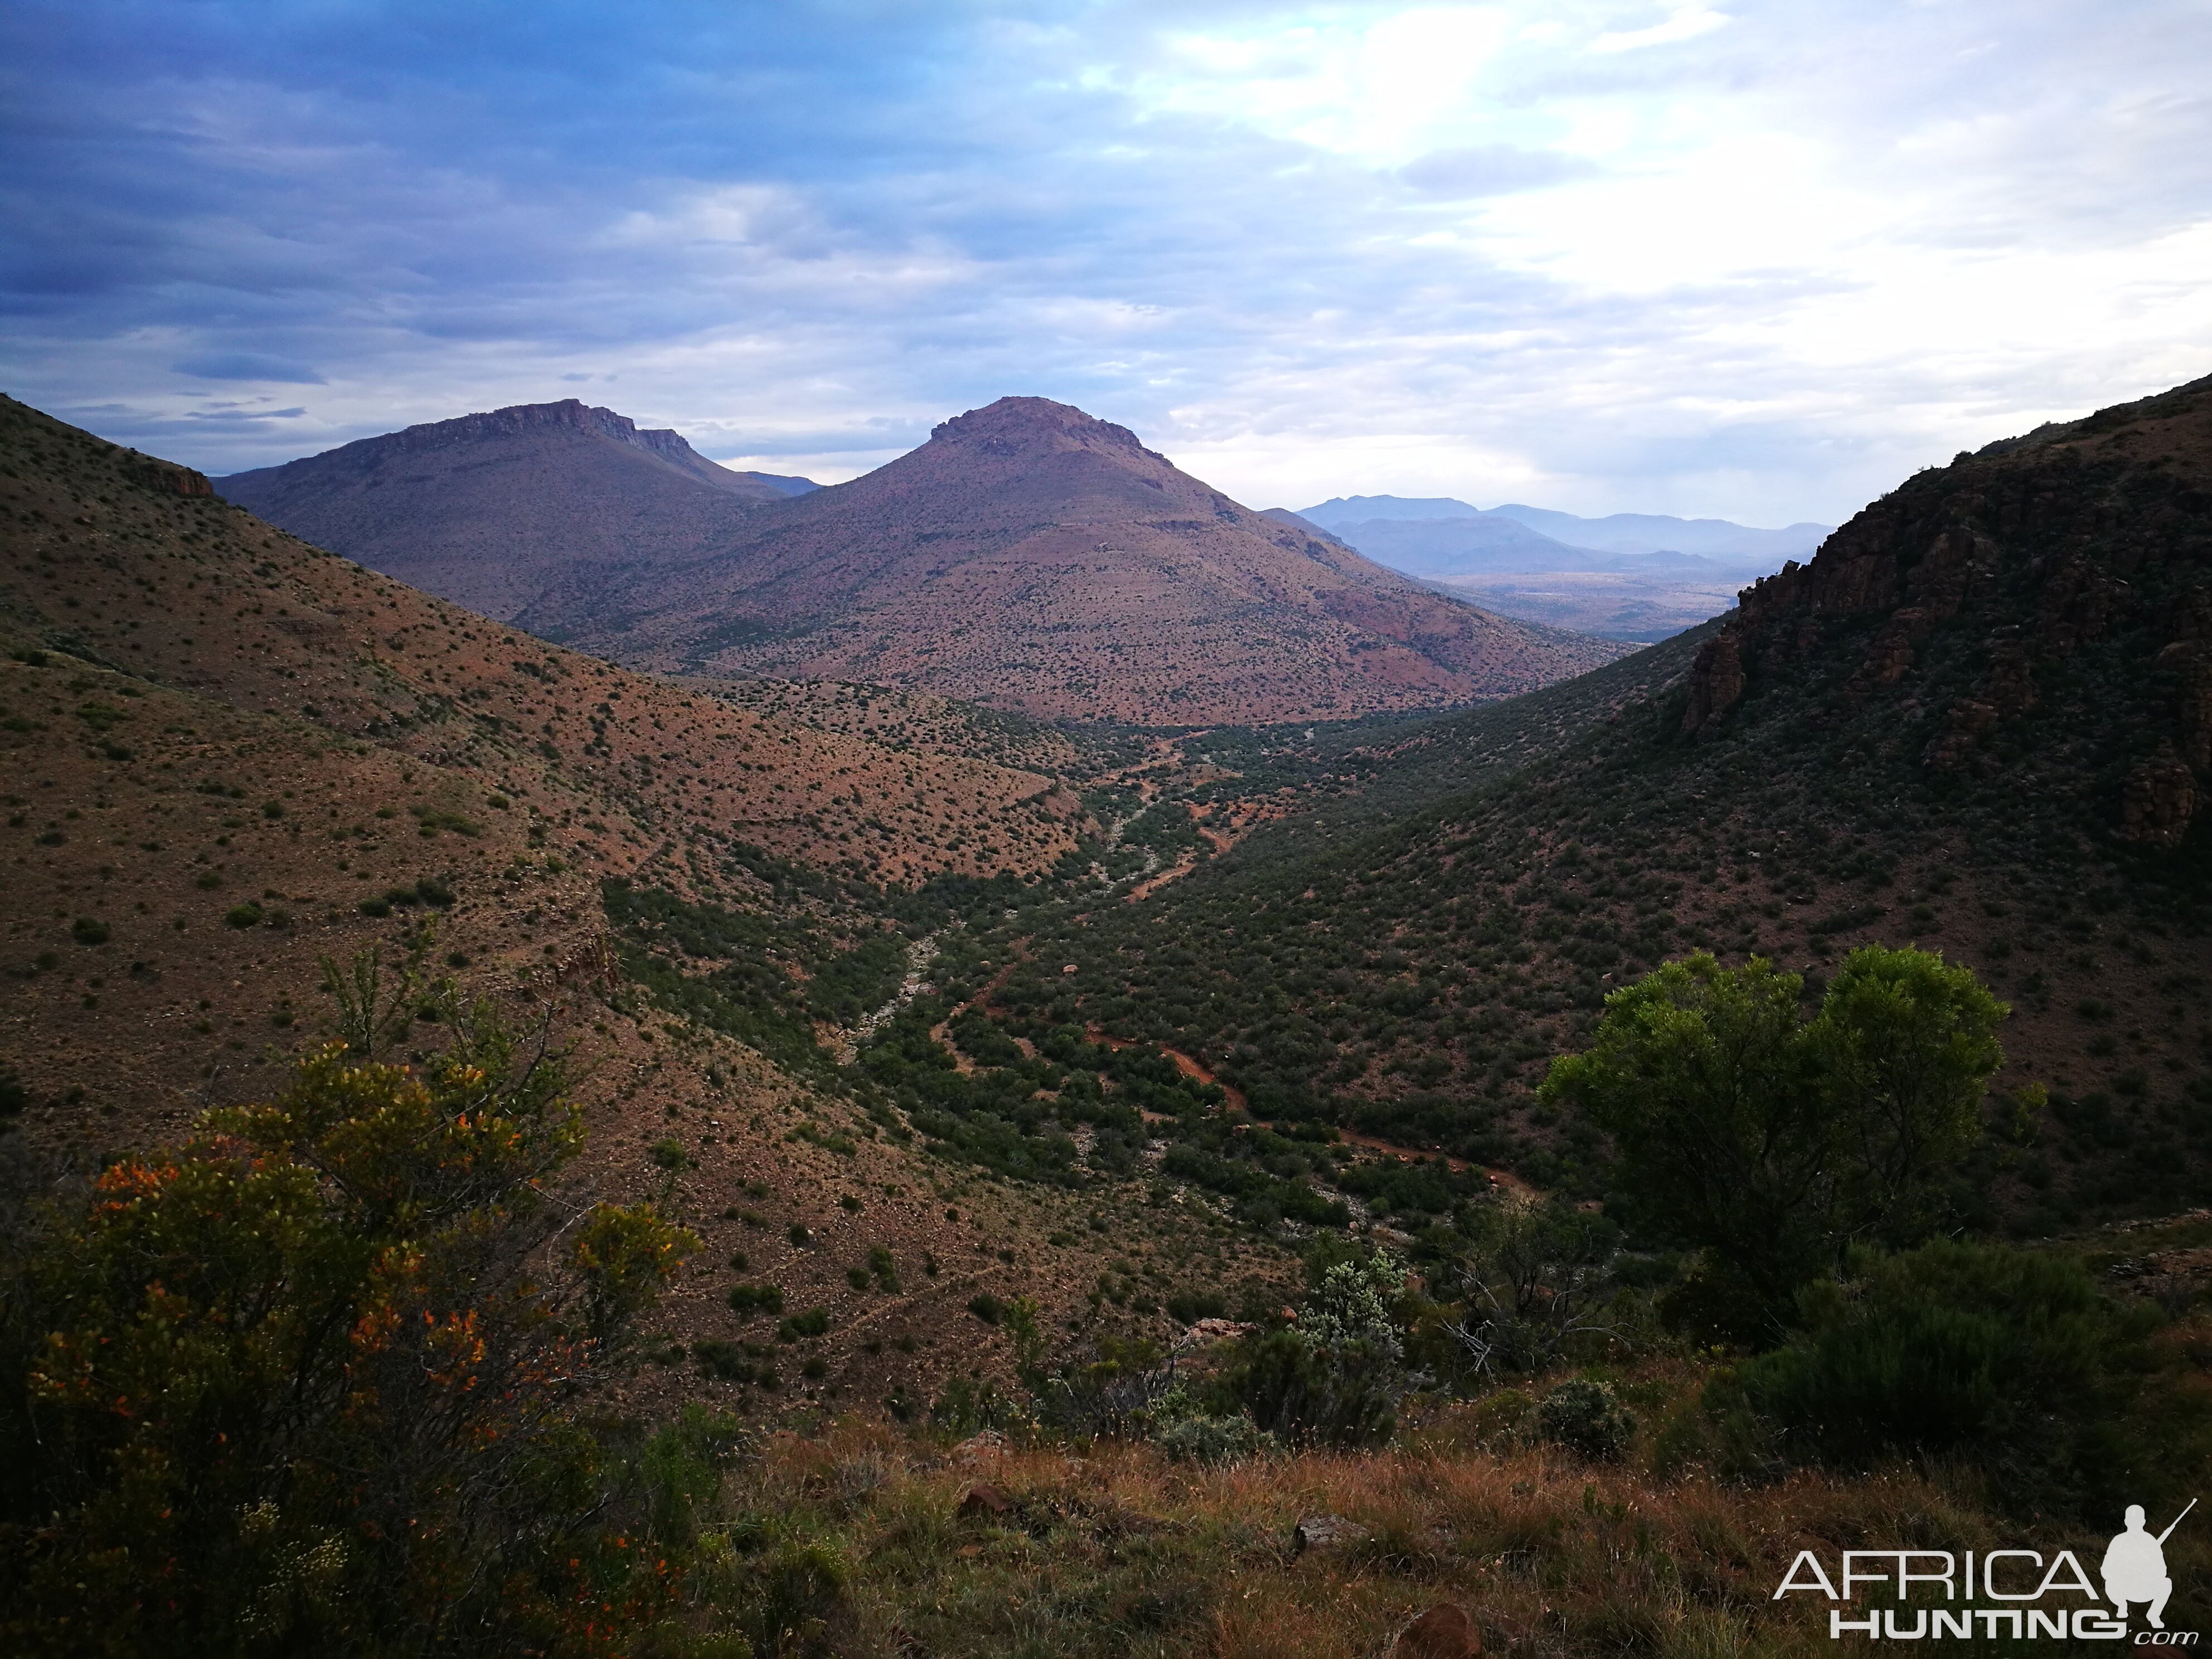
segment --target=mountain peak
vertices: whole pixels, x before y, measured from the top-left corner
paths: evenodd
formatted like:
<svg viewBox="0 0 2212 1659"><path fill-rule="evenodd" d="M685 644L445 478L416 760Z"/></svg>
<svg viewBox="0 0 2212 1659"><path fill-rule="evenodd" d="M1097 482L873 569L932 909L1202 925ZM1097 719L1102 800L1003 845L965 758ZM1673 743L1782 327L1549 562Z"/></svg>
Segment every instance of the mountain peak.
<svg viewBox="0 0 2212 1659"><path fill-rule="evenodd" d="M571 428L651 453L688 470L713 466L672 429L640 428L633 420L607 408L589 405L572 398L549 403L518 404L434 422L421 423L362 443L400 449L434 448L478 439Z"/></svg>
<svg viewBox="0 0 2212 1659"><path fill-rule="evenodd" d="M573 398L496 408L360 440L323 453L222 479L223 495L268 520L380 571L507 621L551 583L573 580L578 569L633 557L640 544L695 553L727 541L746 512L783 502L805 480L766 478L724 468L700 455L674 430L641 428L629 416Z"/></svg>
<svg viewBox="0 0 2212 1659"><path fill-rule="evenodd" d="M941 423L932 431L932 442L999 455L1029 454L1089 451L1157 459L1128 428L1093 416L1076 407L1039 397L1008 396Z"/></svg>

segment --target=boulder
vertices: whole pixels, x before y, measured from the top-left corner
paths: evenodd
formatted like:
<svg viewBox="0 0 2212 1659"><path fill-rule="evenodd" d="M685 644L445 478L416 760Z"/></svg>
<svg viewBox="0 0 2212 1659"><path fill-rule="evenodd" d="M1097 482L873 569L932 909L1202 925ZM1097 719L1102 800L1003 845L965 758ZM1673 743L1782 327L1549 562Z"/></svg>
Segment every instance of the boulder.
<svg viewBox="0 0 2212 1659"><path fill-rule="evenodd" d="M1370 1528L1334 1515L1324 1514L1305 1517L1298 1521L1293 1529L1293 1553L1302 1555L1310 1550L1339 1547L1364 1540L1370 1535Z"/></svg>
<svg viewBox="0 0 2212 1659"><path fill-rule="evenodd" d="M975 1462L989 1458L996 1458L1005 1454L1007 1443L1004 1435L996 1431L986 1429L955 1447L951 1455L954 1458L963 1462Z"/></svg>
<svg viewBox="0 0 2212 1659"><path fill-rule="evenodd" d="M1016 1507L1013 1499L1001 1489L988 1484L977 1484L969 1487L958 1505L957 1514L964 1518L998 1519L1012 1514Z"/></svg>
<svg viewBox="0 0 2212 1659"><path fill-rule="evenodd" d="M1391 1651L1391 1659L1473 1659L1483 1652L1480 1637L1468 1613L1457 1604L1444 1601L1431 1607L1413 1620L1399 1635Z"/></svg>

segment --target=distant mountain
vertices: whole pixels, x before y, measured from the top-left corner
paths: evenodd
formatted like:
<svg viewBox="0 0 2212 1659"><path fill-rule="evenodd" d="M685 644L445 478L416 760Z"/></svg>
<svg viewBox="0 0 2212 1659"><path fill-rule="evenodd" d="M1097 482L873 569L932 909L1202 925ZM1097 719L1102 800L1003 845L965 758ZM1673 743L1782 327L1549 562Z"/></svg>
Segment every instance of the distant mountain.
<svg viewBox="0 0 2212 1659"><path fill-rule="evenodd" d="M1301 511L1304 517L1349 538L1373 556L1384 557L1353 535L1352 526L1384 522L1510 520L1567 547L1615 554L1672 552L1705 556L1738 566L1755 566L1762 574L1790 558L1808 559L1833 527L1806 522L1770 531L1712 519L1685 520L1667 515L1620 514L1596 520L1511 502L1486 511L1453 498L1407 498L1377 495L1337 498ZM1584 568L1565 563L1557 568Z"/></svg>
<svg viewBox="0 0 2212 1659"><path fill-rule="evenodd" d="M1351 546L1331 531L1289 509L1277 507L1261 510L1260 516L1285 526L1324 542L1347 549Z"/></svg>
<svg viewBox="0 0 2212 1659"><path fill-rule="evenodd" d="M1340 531L1346 525L1369 521L1475 518L1482 516L1482 509L1454 498L1403 498L1384 495L1334 498L1316 506L1300 510L1300 516L1332 530Z"/></svg>
<svg viewBox="0 0 2212 1659"><path fill-rule="evenodd" d="M725 862L709 847L838 870L872 884L918 886L939 873L1036 875L1075 846L1081 805L1039 773L956 753L903 708L896 729L840 734L550 647L313 548L218 499L198 473L120 448L0 396L0 568L42 571L0 592L0 773L40 782L37 828L15 815L12 871L9 913L43 919L0 945L8 990L0 1066L40 1099L86 1104L40 1120L51 1135L80 1115L109 1145L153 1145L209 1079L210 1019L269 1030L271 1003L311 1018L319 954L392 945L392 912L431 901L443 911L438 941L475 996L611 971L601 879L687 884ZM93 1009L72 976L33 966L33 952L76 915L97 916L110 978ZM283 1066L259 1040L224 1056L225 1091L280 1087ZM586 1052L607 1050L586 1013L571 1033ZM26 1029L68 1032L67 1042L26 1042ZM201 999L208 1017L189 1025L176 1012ZM63 698L81 714L32 720ZM81 810L99 825L52 827Z"/></svg>
<svg viewBox="0 0 2212 1659"><path fill-rule="evenodd" d="M1596 520L1510 502L1490 510L1494 515L1514 519L1559 541L1601 551L1632 554L1666 551L1704 555L1740 564L1757 564L1762 571L1774 569L1789 558L1808 559L1834 527L1805 521L1773 530L1749 527L1716 519L1684 520L1665 515L1620 514Z"/></svg>
<svg viewBox="0 0 2212 1659"><path fill-rule="evenodd" d="M1383 518L1340 523L1336 530L1342 541L1389 568L1433 580L1451 580L1501 572L1586 571L1607 567L1607 556L1562 543L1512 519L1489 514L1449 518Z"/></svg>
<svg viewBox="0 0 2212 1659"><path fill-rule="evenodd" d="M1826 526L1803 523L1777 531L1749 528L1716 520L1686 520L1661 515L1621 514L1595 520L1511 503L1487 513L1451 498L1407 499L1385 495L1338 498L1285 518L1324 525L1346 543L1389 567L1448 587L1486 608L1521 619L1629 641L1656 641L1729 609L1741 584L1778 569L1790 556L1808 557L1828 532Z"/></svg>
<svg viewBox="0 0 2212 1659"><path fill-rule="evenodd" d="M733 476L754 479L766 484L785 495L797 495L808 493L822 487L818 483L805 477L789 475L776 475L757 471L733 473Z"/></svg>
<svg viewBox="0 0 2212 1659"><path fill-rule="evenodd" d="M705 550L726 542L748 514L815 489L810 480L731 471L702 458L675 431L643 429L616 412L571 399L475 414L356 441L315 456L216 480L222 493L270 522L379 571L501 620L510 619L551 586L585 570Z"/></svg>
<svg viewBox="0 0 2212 1659"><path fill-rule="evenodd" d="M640 547L629 563L580 566L516 616L521 626L640 665L667 670L860 681L915 687L1047 717L1170 724L1290 720L1464 703L1528 690L1611 659L1620 647L1559 630L1502 618L1421 586L1336 543L1243 507L1149 450L1128 430L1047 399L1011 397L939 425L923 447L860 478L727 519L718 546Z"/></svg>

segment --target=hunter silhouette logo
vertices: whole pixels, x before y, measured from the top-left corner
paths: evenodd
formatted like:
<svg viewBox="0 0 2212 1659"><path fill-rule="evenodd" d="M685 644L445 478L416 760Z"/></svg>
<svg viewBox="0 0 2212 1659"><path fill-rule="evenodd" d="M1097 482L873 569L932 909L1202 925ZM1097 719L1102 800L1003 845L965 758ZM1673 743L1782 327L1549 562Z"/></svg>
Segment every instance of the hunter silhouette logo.
<svg viewBox="0 0 2212 1659"><path fill-rule="evenodd" d="M2193 1498L2172 1523L2154 1538L2145 1531L2146 1513L2142 1505L2130 1505L2124 1515L2125 1529L2111 1540L2100 1569L2106 1593L2123 1620L2128 1617L2130 1602L2148 1602L2148 1621L2154 1629L2164 1629L2162 1613L2173 1588L2164 1562L2163 1544L2197 1502Z"/></svg>

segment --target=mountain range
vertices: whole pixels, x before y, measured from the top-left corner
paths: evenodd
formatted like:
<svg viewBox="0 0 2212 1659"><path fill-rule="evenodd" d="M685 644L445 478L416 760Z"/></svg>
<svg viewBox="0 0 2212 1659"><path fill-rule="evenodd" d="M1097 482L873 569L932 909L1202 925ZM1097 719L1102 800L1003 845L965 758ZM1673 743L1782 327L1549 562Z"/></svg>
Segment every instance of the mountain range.
<svg viewBox="0 0 2212 1659"><path fill-rule="evenodd" d="M1220 1652L1382 1652L1426 1576L1484 1589L1484 1647L1823 1642L1822 1607L1739 1594L1834 1538L1936 1512L1966 1537L2069 1537L2094 1549L2121 1495L2175 1514L2201 1482L2212 1176L2212 380L1963 455L1871 504L1730 614L1580 674L1474 708L1375 708L1341 720L1128 730L838 682L635 672L434 597L260 522L201 476L0 402L0 1241L52 1237L10 1267L15 1389L94 1377L17 1407L15 1462L53 1469L53 1447L90 1446L76 1472L167 1416L277 1494L194 1510L217 1571L247 1559L231 1632L302 1559L368 1559L448 1485L451 1447L637 1447L640 1471L580 1487L561 1474L541 1511L605 1493L613 1566L573 1601L594 1633L689 1549L764 1621L709 1632L771 1651L802 1617L850 1653L878 1632L933 1653L1152 1638ZM1898 1325L1941 1330L2045 1322L1997 1421L2054 1422L2113 1480L2092 1534L1990 1483L2014 1442L1772 1480L1793 1428L1726 1433L1767 1363L1715 1349L1700 1264L1571 1102L1543 1102L1552 1057L1589 1048L1608 996L1660 962L1767 957L1798 979L1803 1012L1860 945L1909 942L1965 964L2009 1006L1974 1141L1928 1199L1965 1237L1890 1261L1905 1285ZM553 1441L447 1432L455 1402L503 1401L469 1368L481 1282L337 1317L327 1286L395 1282L408 1251L321 1248L317 1213L453 1188L421 1152L422 1079L490 1160L519 1120L478 1109L535 1058L563 1064L579 1152L554 1176L529 1263L529 1317L592 1267L565 1237L614 1205L680 1229L659 1298L586 1370L556 1370ZM865 605L899 522L869 529L863 507L952 532L959 482L979 520L948 565L1030 548L1027 572L1093 501L1097 543L1194 521L1158 587L1129 586L1173 616L1170 576L1257 580L1236 561L1291 537L1308 569L1386 596L1359 556L1138 462L1076 411L984 411L896 473L902 491L832 490L738 510L811 526L787 577ZM1129 1365L1166 1355L1235 1414L1361 1262L1418 1377L1424 1421L1482 1442L1415 1455L1143 1444ZM46 1611L51 1651L139 1595L139 1531L171 1502L106 1503L112 1486L12 1486L9 1620ZM230 1425L296 1417L283 1345L321 1332L319 1410L393 1426L426 1475L368 1529L353 1507L361 1462L319 1464L337 1503L297 1553L229 1551L264 1516L296 1527L300 1459L199 1432L214 1377ZM1461 1335L1521 1293L1540 1307L1598 1285L1607 1324L1501 1378ZM389 1066L326 1135L299 1112L203 1114L266 1099L335 1041ZM1741 1621L1654 1626L1625 1516ZM239 1203L262 1168L239 1136L305 1129L337 1159L300 1172L295 1208ZM1554 1401L1622 1396L1651 1418L1607 1445L1530 1444ZM1923 1422L1920 1401L1846 1364L1826 1420ZM1540 1587L1493 1570L1500 1536L1580 1537ZM434 1434L357 1386L429 1374ZM1987 1401L1998 1355L1936 1370L1947 1398ZM773 572L725 550L667 566L680 581ZM1252 1516L1316 1516L1255 1567ZM1759 1492L1821 1493L1707 1543ZM544 562L653 599L618 562ZM684 641L696 592L634 629ZM1287 1614L1250 1626L1254 1571ZM1805 1306L1871 1301L1869 1278Z"/></svg>
<svg viewBox="0 0 2212 1659"><path fill-rule="evenodd" d="M1518 524L1544 538L1545 544L1521 542L1532 554L1559 548L1622 555L1673 553L1704 556L1719 563L1755 566L1771 571L1790 558L1808 558L1833 527L1804 521L1778 529L1754 528L1714 519L1685 520L1667 515L1618 514L1595 519L1511 502L1487 511L1452 498L1407 498L1377 495L1335 498L1300 512L1300 516L1341 535L1352 526L1504 520Z"/></svg>
<svg viewBox="0 0 2212 1659"><path fill-rule="evenodd" d="M870 682L947 695L1041 716L1162 725L1316 719L1459 704L1511 695L1582 672L1619 653L1610 642L1492 614L1376 564L1344 544L1254 513L1176 468L1126 429L1042 398L1008 398L943 423L921 447L851 483L789 495L770 481L714 470L669 434L632 435L626 421L571 404L504 410L368 441L278 468L222 480L224 492L301 535L545 637L660 672Z"/></svg>
<svg viewBox="0 0 2212 1659"><path fill-rule="evenodd" d="M1808 557L1828 532L1826 526L1805 522L1778 530L1754 529L1723 521L1624 514L1595 520L1511 503L1486 513L1454 498L1407 498L1382 495L1337 498L1284 518L1318 527L1379 562L1504 614L1625 641L1650 642L1671 635L1729 609L1744 582L1774 571L1790 557Z"/></svg>

